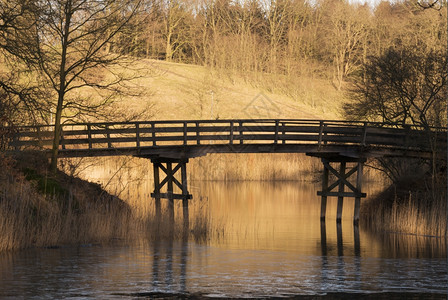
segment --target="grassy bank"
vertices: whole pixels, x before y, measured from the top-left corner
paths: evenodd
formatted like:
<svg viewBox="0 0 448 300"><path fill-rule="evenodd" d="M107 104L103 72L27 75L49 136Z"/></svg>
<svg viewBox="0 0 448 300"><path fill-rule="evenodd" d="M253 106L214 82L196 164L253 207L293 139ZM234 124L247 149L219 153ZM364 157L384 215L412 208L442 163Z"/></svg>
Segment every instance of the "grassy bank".
<svg viewBox="0 0 448 300"><path fill-rule="evenodd" d="M185 233L197 240L205 240L211 232L208 219L206 214L199 212L192 213L190 219L190 230L186 232L182 220L177 220L173 224L163 213L160 217L155 216L152 202L146 201L138 205L134 202L127 203L107 192L98 184L89 182L60 172L55 176L50 176L47 170L48 164L46 159L35 155L25 154L16 160L9 157L0 156L0 220L0 251L12 250L33 247L52 247L56 246L95 243L107 243L117 239L127 241L133 240L138 238L161 239L169 237L185 237Z"/></svg>
<svg viewBox="0 0 448 300"><path fill-rule="evenodd" d="M26 165L23 160L19 163L3 156L0 159L1 176L0 181L0 251L16 249L36 246L40 247L67 244L80 244L94 242L103 242L115 238L126 238L132 216L129 206L116 197L105 192L97 185L59 173L56 178L45 175L46 162L34 157L27 157Z"/></svg>

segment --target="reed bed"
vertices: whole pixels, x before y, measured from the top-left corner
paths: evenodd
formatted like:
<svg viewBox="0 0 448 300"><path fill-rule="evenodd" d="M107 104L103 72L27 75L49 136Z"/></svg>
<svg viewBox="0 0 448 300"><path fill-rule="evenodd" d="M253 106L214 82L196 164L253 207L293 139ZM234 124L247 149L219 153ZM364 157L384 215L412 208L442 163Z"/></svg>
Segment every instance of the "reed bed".
<svg viewBox="0 0 448 300"><path fill-rule="evenodd" d="M404 195L396 191L396 186L392 186L364 204L362 208L361 223L368 228L374 231L384 231L402 234L410 234L419 236L436 237L442 237L447 235L447 208L446 193L444 189L439 190L438 193L432 193L428 191L409 191Z"/></svg>
<svg viewBox="0 0 448 300"><path fill-rule="evenodd" d="M191 160L189 167L191 180L247 181L314 181L319 177L322 167L319 159L307 156L304 154L211 154L206 156Z"/></svg>
<svg viewBox="0 0 448 300"><path fill-rule="evenodd" d="M320 180L322 165L319 159L301 154L211 154L189 160L187 168L188 180L193 181L314 181ZM101 182L105 185L119 181L124 182L123 187L132 183L145 181L152 182L153 172L150 160L141 158L116 157L112 158L85 158L81 160L75 159L66 159L64 163L64 171L91 180ZM108 182L103 179L113 177L113 181ZM70 171L73 167L78 172ZM119 185L115 184L115 189Z"/></svg>
<svg viewBox="0 0 448 300"><path fill-rule="evenodd" d="M31 157L21 158L22 164L18 165L13 161L0 156L0 234L0 252L10 250L33 247L55 247L72 244L107 243L118 239L126 242L142 238L156 239L183 238L193 238L198 241L205 241L213 234L220 233L220 228L212 228L207 211L204 206L208 205L206 200L197 201L197 205L190 209L189 225L180 217L182 213L181 203L176 202L175 210L178 215L173 222L168 216L166 204L160 215L155 215L154 202L142 187L142 180L123 183L121 176L113 176L107 181L107 186L111 193L105 191L99 184L93 183L60 173L56 181L45 174L46 159ZM24 162L34 168L40 164L41 169L32 173L35 178L27 178L21 170ZM127 201L120 200L114 193L123 197Z"/></svg>
<svg viewBox="0 0 448 300"><path fill-rule="evenodd" d="M131 212L125 203L106 193L97 193L87 184L76 183L65 197L56 194L50 195L39 192L34 183L27 180L19 173L13 174L7 171L2 173L0 187L0 251L11 250L30 247L42 247L57 246L65 244L82 244L94 242L105 242L113 238L125 238L131 226Z"/></svg>

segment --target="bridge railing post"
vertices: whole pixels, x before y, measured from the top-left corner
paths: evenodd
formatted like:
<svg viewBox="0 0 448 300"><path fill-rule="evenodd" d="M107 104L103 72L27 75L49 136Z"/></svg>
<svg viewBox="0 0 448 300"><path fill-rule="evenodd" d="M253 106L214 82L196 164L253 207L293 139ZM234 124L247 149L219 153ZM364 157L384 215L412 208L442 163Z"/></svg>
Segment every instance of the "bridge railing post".
<svg viewBox="0 0 448 300"><path fill-rule="evenodd" d="M20 129L19 131L13 134L12 137L12 144L15 151L19 151L21 147L19 146L20 138Z"/></svg>
<svg viewBox="0 0 448 300"><path fill-rule="evenodd" d="M41 127L39 126L36 127L37 133L38 145L39 147L43 147L43 143L41 133Z"/></svg>
<svg viewBox="0 0 448 300"><path fill-rule="evenodd" d="M196 133L197 145L200 145L200 127L199 123L200 124L199 122L195 122L196 126Z"/></svg>
<svg viewBox="0 0 448 300"><path fill-rule="evenodd" d="M243 138L244 140L243 135L243 122L239 122L239 130L240 144L243 144Z"/></svg>
<svg viewBox="0 0 448 300"><path fill-rule="evenodd" d="M109 129L109 125L107 124L105 125L106 137L108 141L108 148L112 148L111 138Z"/></svg>
<svg viewBox="0 0 448 300"><path fill-rule="evenodd" d="M60 135L60 144L63 150L64 149L65 151L66 147L64 139L64 136L63 131L64 133L63 126L61 126Z"/></svg>
<svg viewBox="0 0 448 300"><path fill-rule="evenodd" d="M152 131L151 129L152 135L152 140L153 146L157 146L156 141L156 133L155 122L151 122L151 127Z"/></svg>
<svg viewBox="0 0 448 300"><path fill-rule="evenodd" d="M319 124L319 132L318 143L318 147L320 148L322 144L322 138L324 126L324 122L322 121L320 121Z"/></svg>
<svg viewBox="0 0 448 300"><path fill-rule="evenodd" d="M187 145L187 126L188 126L187 122L183 122L183 145Z"/></svg>
<svg viewBox="0 0 448 300"><path fill-rule="evenodd" d="M277 144L278 143L279 133L279 120L275 120L275 133L274 144Z"/></svg>
<svg viewBox="0 0 448 300"><path fill-rule="evenodd" d="M231 121L230 124L230 130L229 143L232 144L233 144L234 136L234 122Z"/></svg>
<svg viewBox="0 0 448 300"><path fill-rule="evenodd" d="M286 142L286 137L285 133L286 129L285 126L285 122L283 122L281 123L282 131L282 144L285 144Z"/></svg>
<svg viewBox="0 0 448 300"><path fill-rule="evenodd" d="M136 135L136 146L139 150L140 148L140 127L138 122L135 123Z"/></svg>
<svg viewBox="0 0 448 300"><path fill-rule="evenodd" d="M323 126L323 144L326 145L327 145L328 141L327 136L328 132L327 134L327 129L328 125L324 123Z"/></svg>
<svg viewBox="0 0 448 300"><path fill-rule="evenodd" d="M367 122L364 122L362 133L361 146L366 146L367 130Z"/></svg>
<svg viewBox="0 0 448 300"><path fill-rule="evenodd" d="M89 149L92 149L92 137L91 128L91 124L87 124L88 137L88 141Z"/></svg>

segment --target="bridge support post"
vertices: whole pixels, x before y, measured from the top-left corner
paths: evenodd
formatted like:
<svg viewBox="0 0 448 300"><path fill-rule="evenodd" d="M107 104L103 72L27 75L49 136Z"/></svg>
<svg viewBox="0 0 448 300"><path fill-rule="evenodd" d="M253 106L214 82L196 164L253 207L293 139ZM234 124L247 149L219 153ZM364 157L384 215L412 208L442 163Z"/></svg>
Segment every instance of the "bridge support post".
<svg viewBox="0 0 448 300"><path fill-rule="evenodd" d="M161 213L161 205L160 198L168 199L168 210L170 221L174 222L174 199L182 199L184 226L188 226L189 224L188 200L192 198L192 196L188 191L186 165L187 167L188 159L180 159L158 158L156 159L151 159L154 171L154 192L150 195L155 199L156 215L157 219ZM180 181L174 176L180 169L181 176ZM174 193L174 187L177 187L182 193ZM162 192L162 188L166 185L167 186L165 194ZM161 172L165 175L163 179L160 178Z"/></svg>
<svg viewBox="0 0 448 300"><path fill-rule="evenodd" d="M322 184L322 191L318 191L318 196L321 196L321 221L325 221L327 201L327 197L331 196L338 197L336 222L340 224L342 217L343 201L344 197L355 197L355 203L353 219L355 225L359 223L360 198L366 197L366 194L361 192L363 169L363 165L365 162L365 158L354 158L339 156L335 157L322 157L321 159L324 166ZM336 181L330 184L329 183L329 174L335 175ZM356 183L352 184L349 179L349 178L356 173ZM347 163L353 164L347 170ZM332 191L337 187L338 187L338 191ZM345 191L346 186L349 191Z"/></svg>

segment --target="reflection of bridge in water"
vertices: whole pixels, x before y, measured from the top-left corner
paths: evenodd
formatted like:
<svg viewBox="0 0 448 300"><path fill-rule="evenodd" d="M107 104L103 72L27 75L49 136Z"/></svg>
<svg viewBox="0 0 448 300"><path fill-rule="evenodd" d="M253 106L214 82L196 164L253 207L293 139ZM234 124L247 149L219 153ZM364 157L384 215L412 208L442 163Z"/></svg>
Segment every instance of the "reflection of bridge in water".
<svg viewBox="0 0 448 300"><path fill-rule="evenodd" d="M172 236L164 240L156 237L152 243L153 258L152 261L152 288L158 292L146 292L133 294L132 296L147 297L162 297L167 295L162 292L166 288L177 292L171 296L185 295L189 294L188 281L190 275L187 271L189 262L191 260L188 245L188 232L184 232L180 242L175 244ZM315 253L321 256L321 272L320 279L322 285L333 284L330 273L335 272L343 283L345 278L350 277L360 284L362 281L361 258L361 250L359 230L359 226L353 226L354 232L354 237L353 250L346 247L352 243L343 242L343 235L341 223L337 223L337 242L327 242L327 235L325 222L321 221L321 237L320 239L321 253ZM172 226L169 230L174 231L174 227ZM335 264L336 270L333 269ZM336 259L336 262L331 261ZM347 261L353 260L353 262Z"/></svg>
<svg viewBox="0 0 448 300"><path fill-rule="evenodd" d="M174 218L174 200L179 199L183 201L184 220L188 221L188 200L193 197L188 191L186 167L189 159L212 153L301 153L320 158L323 164L322 190L317 193L321 198L321 219L325 221L327 197L338 197L337 212L337 223L341 221L344 197L355 197L354 222L358 223L359 217L360 199L366 196L362 191L363 166L367 158L378 157L396 157L430 159L436 154L445 159L447 137L446 129L436 128L426 128L415 126L365 122L303 120L209 120L159 121L115 123L96 123L64 125L60 134L59 157L83 157L129 155L146 158L152 160L154 171L154 191L151 195L155 198L156 210L160 214L161 207L160 198L167 198L170 216ZM39 149L50 151L54 135L53 126L30 126L19 128L11 144L16 150Z"/></svg>

